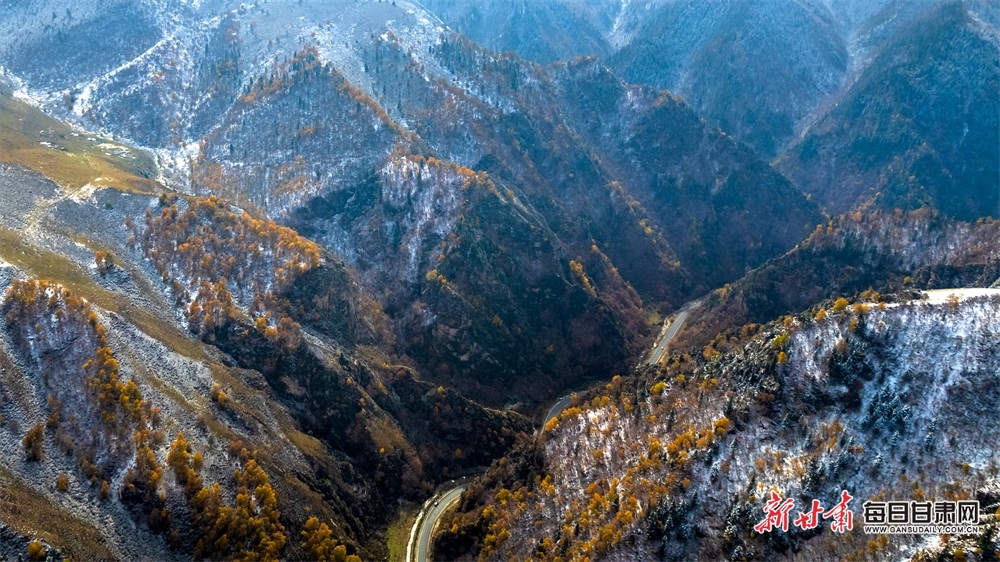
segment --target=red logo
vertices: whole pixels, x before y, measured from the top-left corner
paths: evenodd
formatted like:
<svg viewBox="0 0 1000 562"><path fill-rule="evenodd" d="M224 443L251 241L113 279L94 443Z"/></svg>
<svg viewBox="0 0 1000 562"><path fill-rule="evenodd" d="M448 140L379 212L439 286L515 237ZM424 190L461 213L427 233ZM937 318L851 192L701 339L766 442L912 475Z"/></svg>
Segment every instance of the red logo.
<svg viewBox="0 0 1000 562"><path fill-rule="evenodd" d="M853 529L853 513L848 507L849 502L854 499L847 491L843 490L840 496L840 501L833 507L825 512L820 500L812 500L810 509L805 512L799 512L791 524L804 530L809 530L818 527L821 519L832 519L830 527L834 532L842 534ZM791 498L784 499L777 491L772 489L770 493L770 498L764 506L765 518L753 527L757 533L765 533L777 528L787 533L789 524L789 512L793 509L795 500Z"/></svg>

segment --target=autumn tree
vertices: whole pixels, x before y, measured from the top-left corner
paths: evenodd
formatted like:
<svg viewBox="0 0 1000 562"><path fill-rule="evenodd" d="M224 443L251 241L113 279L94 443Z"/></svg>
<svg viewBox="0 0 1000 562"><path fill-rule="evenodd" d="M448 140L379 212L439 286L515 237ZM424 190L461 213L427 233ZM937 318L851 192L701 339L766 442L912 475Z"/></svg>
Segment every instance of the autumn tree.
<svg viewBox="0 0 1000 562"><path fill-rule="evenodd" d="M310 559L319 562L331 562L335 560L335 554L334 552L338 545L337 541L333 538L331 529L324 523L319 521L318 517L310 517L307 521L303 529L300 534L303 537L302 548L308 552Z"/></svg>
<svg viewBox="0 0 1000 562"><path fill-rule="evenodd" d="M41 423L30 428L22 440L22 444L27 460L34 462L40 461L43 457L44 427Z"/></svg>
<svg viewBox="0 0 1000 562"><path fill-rule="evenodd" d="M95 254L94 260L99 272L103 277L114 265L114 261L113 257L108 251L98 250Z"/></svg>
<svg viewBox="0 0 1000 562"><path fill-rule="evenodd" d="M45 560L47 552L45 547L40 540L35 539L29 542L27 548L27 555L30 560Z"/></svg>

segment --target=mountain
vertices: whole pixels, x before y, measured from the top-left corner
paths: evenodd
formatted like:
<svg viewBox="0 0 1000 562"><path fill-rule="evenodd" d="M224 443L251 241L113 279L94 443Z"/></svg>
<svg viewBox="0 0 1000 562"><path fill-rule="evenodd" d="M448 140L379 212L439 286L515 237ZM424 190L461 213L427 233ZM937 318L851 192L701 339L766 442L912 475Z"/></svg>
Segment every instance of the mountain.
<svg viewBox="0 0 1000 562"><path fill-rule="evenodd" d="M831 219L826 226L820 225L812 235L783 256L769 260L735 283L725 285L706 296L693 311L676 340L678 346L700 348L749 324L761 324L783 315L796 313L811 308L814 314L840 296L857 296L861 294L906 295L914 290L943 289L951 287L989 287L1000 277L999 258L995 244L997 223L990 218L970 225L926 210L887 213L875 208Z"/></svg>
<svg viewBox="0 0 1000 562"><path fill-rule="evenodd" d="M1000 154L995 150L1000 106L996 93L1000 87L1000 58L996 32L961 3L947 3L914 20L884 45L839 104L806 133L804 139L781 158L776 166L806 192L834 212L842 212L871 197L884 207L908 210L927 204L964 221L997 214L999 201Z"/></svg>
<svg viewBox="0 0 1000 562"><path fill-rule="evenodd" d="M5 556L37 553L84 558L102 543L113 558L176 556L309 558L324 549L367 558L386 557L385 534L400 502L415 502L447 478L487 466L530 432L524 411L607 372L624 371L647 343L649 311L667 310L791 247L821 219L815 207L776 172L670 96L623 83L597 64L547 70L510 55L496 55L453 33L413 3L301 4L286 8L220 3L143 2L106 5L80 3L69 10L11 4L1 25L24 31L2 43L2 187L12 206L4 214L3 406L4 489L37 503L43 511L4 516ZM37 533L39 512L81 530L73 536ZM562 106L578 95L605 118ZM782 201L786 214L754 204L758 200ZM746 216L775 226L756 235ZM609 144L598 123L617 123ZM246 502L268 507L245 518ZM671 207L677 221L653 215Z"/></svg>
<svg viewBox="0 0 1000 562"><path fill-rule="evenodd" d="M832 214L840 214L874 197L883 208L911 210L925 204L965 221L997 214L998 153L994 148L996 139L998 12L993 4L976 1L866 2L703 2L673 0L653 2L552 2L546 10L567 10L586 20L577 43L565 48L563 60L580 55L596 56L626 80L676 92L698 114L756 151ZM550 40L553 25L540 18L506 19L498 14L490 21L507 20L507 28L473 25L500 8L481 8L473 2L440 2L433 6L446 22L478 41L497 46L500 36L529 36ZM607 55L585 46L581 38L598 32L605 40ZM539 55L523 41L518 54L547 64L552 57Z"/></svg>
<svg viewBox="0 0 1000 562"><path fill-rule="evenodd" d="M152 2L128 5L135 13L88 4L50 20L48 11L19 5L5 21L30 30L0 51L2 63L49 112L155 149L163 179L182 190L218 196L310 236L352 268L390 317L399 354L409 356L428 377L494 405L522 401L534 406L572 384L626 368L649 332L646 311L669 310L789 249L821 220L816 208L771 168L673 98L623 83L598 65L546 69L508 54L497 55L455 34L419 5L404 2L304 3L280 9L257 4ZM45 57L32 66L30 53L52 53L94 34L133 46L108 52L95 42L95 61L80 66ZM151 45L133 38L133 21L151 26L142 38L162 38ZM775 214L763 201L779 202L785 211ZM615 131L601 131L599 123L620 124ZM485 256L510 256L483 266Z"/></svg>
<svg viewBox="0 0 1000 562"><path fill-rule="evenodd" d="M798 123L823 99L843 84L849 65L847 46L829 12L822 7L800 2L740 2L728 3L670 2L645 17L629 43L612 56L609 64L627 80L670 89L685 98L699 114L769 158L779 153L795 134Z"/></svg>
<svg viewBox="0 0 1000 562"><path fill-rule="evenodd" d="M797 132L799 123L823 100L843 85L851 63L844 20L871 6L827 6L821 2L701 2L684 0L649 2L579 2L561 1L527 4L438 1L426 5L454 29L493 49L516 51L520 56L546 64L579 56L598 57L628 82L646 84L680 94L697 113L768 158L780 153ZM564 25L572 25L574 34L563 33Z"/></svg>
<svg viewBox="0 0 1000 562"><path fill-rule="evenodd" d="M422 3L425 7L450 25L453 30L474 39L478 44L498 52L512 51L523 58L545 64L580 56L603 58L610 54L611 49L602 31L612 16L613 2L586 1L577 3L563 2L508 2L493 0L482 2L456 2L452 0L433 0Z"/></svg>
<svg viewBox="0 0 1000 562"><path fill-rule="evenodd" d="M1000 500L994 455L997 400L997 291L989 295L884 304L861 302L818 320L798 318L763 325L707 358L673 354L662 369L652 368L582 394L552 422L544 436L498 464L465 492L458 511L439 534L435 555L446 559L571 558L588 556L606 559L828 559L899 556L909 559L960 558L965 552L994 553L998 548L993 512ZM869 501L943 501L969 498L984 505L986 533L929 542L921 535L867 535L861 532L863 504ZM790 520L818 500L824 510L831 510L848 492L854 531L842 535L829 528L836 520L828 516L814 529L752 531L766 517L764 506L772 492L795 501Z"/></svg>
<svg viewBox="0 0 1000 562"><path fill-rule="evenodd" d="M877 558L892 552L924 559L987 555L996 550L995 384L997 303L996 196L996 10L990 2L726 2L579 0L507 2L145 0L0 2L0 498L0 554L3 558L350 560L403 558L411 537L440 558ZM754 532L770 485L798 500L872 497L980 499L985 533L939 539ZM671 319L655 345L667 358L650 366L647 351L665 315Z"/></svg>
<svg viewBox="0 0 1000 562"><path fill-rule="evenodd" d="M531 426L520 414L487 409L455 392L420 380L411 366L396 360L386 317L344 262L291 230L227 205L219 199L181 196L148 177L159 176L154 162L143 151L57 122L4 91L0 92L0 185L6 205L0 235L0 304L5 316L0 332L0 445L5 454L0 477L4 497L17 497L24 509L3 511L3 556L16 557L32 551L85 559L94 556L125 559L244 556L312 558L299 533L306 529L321 547L367 558L387 556L383 536L401 498L419 499L445 477L487 464ZM240 501L268 507L249 516ZM74 529L66 535L44 529Z"/></svg>

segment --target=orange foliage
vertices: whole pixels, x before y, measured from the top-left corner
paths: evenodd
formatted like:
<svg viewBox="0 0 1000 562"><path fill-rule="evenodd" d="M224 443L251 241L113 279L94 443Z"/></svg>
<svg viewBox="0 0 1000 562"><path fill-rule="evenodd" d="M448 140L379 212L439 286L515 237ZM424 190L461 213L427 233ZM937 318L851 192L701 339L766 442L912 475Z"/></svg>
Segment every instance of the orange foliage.
<svg viewBox="0 0 1000 562"><path fill-rule="evenodd" d="M129 223L144 252L152 261L164 280L171 284L179 304L186 303L186 315L190 330L212 341L217 329L240 317L236 302L243 303L255 317L255 329L271 338L287 354L300 345L300 326L287 316L288 302L277 296L290 287L299 276L321 264L320 246L296 234L294 230L280 226L272 221L254 218L250 213L234 211L215 195L206 198L189 198L183 212L174 204L163 207L158 217L147 210L144 228L140 231L133 221Z"/></svg>
<svg viewBox="0 0 1000 562"><path fill-rule="evenodd" d="M34 325L40 339L67 332L92 343L95 354L79 367L69 367L77 371L64 373L62 386L49 386L56 395L50 395L48 402L50 414L47 424L56 434L56 439L69 453L76 452L81 474L95 484L107 479L108 473L124 454L131 454L131 446L135 448L135 467L127 472L123 485L123 499L132 499L152 505L158 503L155 491L159 481L159 466L153 452L156 434L153 430L159 411L145 401L140 390L133 380L121 381L120 366L108 342L106 331L97 314L87 302L55 283L30 278L13 280L4 298L7 325ZM68 424L62 424L63 401L82 394L89 408L72 412ZM33 428L34 434L26 437L26 448L30 456L41 452L42 425ZM92 416L100 430L85 430L80 424L80 416ZM101 498L110 497L110 487L101 485ZM100 465L96 460L98 446L105 446ZM82 382L82 389L66 383L75 380Z"/></svg>

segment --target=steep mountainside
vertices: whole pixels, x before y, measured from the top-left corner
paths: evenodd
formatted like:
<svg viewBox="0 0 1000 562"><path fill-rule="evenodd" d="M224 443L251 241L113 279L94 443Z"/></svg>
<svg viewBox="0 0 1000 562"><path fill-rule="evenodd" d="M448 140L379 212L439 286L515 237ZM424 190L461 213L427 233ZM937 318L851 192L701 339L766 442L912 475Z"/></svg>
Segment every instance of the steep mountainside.
<svg viewBox="0 0 1000 562"><path fill-rule="evenodd" d="M612 2L604 2L605 6L600 2L579 2L582 6L569 2L546 2L489 0L485 2L458 2L451 0L431 0L422 4L455 30L471 38L481 45L495 51L513 51L523 58L546 64L560 60L568 60L578 56L605 57L610 53L610 48L602 32L603 25L610 16Z"/></svg>
<svg viewBox="0 0 1000 562"><path fill-rule="evenodd" d="M797 313L825 300L865 292L906 293L915 289L938 289L956 287L988 287L1000 276L1000 258L996 246L999 224L991 219L970 224L947 219L926 209L903 214L870 210L836 218L820 227L805 241L783 256L770 260L738 281L713 291L694 309L674 345L678 348L705 346L722 333L727 335L750 323L763 323L784 314Z"/></svg>
<svg viewBox="0 0 1000 562"><path fill-rule="evenodd" d="M685 98L697 112L768 158L780 153L796 132L796 126L823 98L837 89L844 81L849 63L845 41L825 7L806 2L763 2L706 3L695 1L667 2L647 17L636 32L632 41L613 55L609 64L627 80L670 89Z"/></svg>
<svg viewBox="0 0 1000 562"><path fill-rule="evenodd" d="M428 0L77 0L0 1L0 559L400 560L406 535L436 534L435 559L876 559L911 556L919 560L998 558L1000 338L1000 205L1000 10L990 0L642 0ZM980 535L874 537L829 529L754 532L770 493L829 504L849 490L856 515L865 500L979 499L984 517ZM679 311L655 345L670 352L654 366L645 357L662 319ZM539 428L534 421L549 407L557 415Z"/></svg>
<svg viewBox="0 0 1000 562"><path fill-rule="evenodd" d="M894 36L880 51L844 98L777 164L799 187L834 212L842 212L871 197L885 208L912 209L928 203L954 217L969 220L982 216L996 216L1000 209L1000 154L997 150L997 131L1000 127L1000 44L995 31L960 3L948 3L913 22Z"/></svg>
<svg viewBox="0 0 1000 562"><path fill-rule="evenodd" d="M789 249L821 220L816 208L770 167L673 98L624 84L596 64L548 70L513 56L495 54L450 31L423 8L407 2L305 2L286 7L218 2L189 5L171 1L129 4L135 20L154 27L161 39L128 61L99 50L92 65L28 65L31 51L57 52L63 41L99 26L112 41L129 42L127 12L86 4L70 15L18 4L4 21L32 31L0 46L0 61L47 110L157 148L162 174L179 189L215 195L307 234L358 272L360 283L377 298L392 322L399 353L410 356L430 379L452 385L494 405L522 399L532 406L583 380L625 368L649 335L645 311L669 310ZM763 201L782 205L780 215Z"/></svg>
<svg viewBox="0 0 1000 562"><path fill-rule="evenodd" d="M672 355L664 369L651 369L589 392L549 424L551 430L534 445L496 465L464 495L459 514L444 524L436 552L446 559L471 554L482 559L599 557L605 559L869 559L901 556L922 559L961 559L968 551L987 559L998 551L995 509L1000 505L997 459L998 352L1000 297L995 295L943 303L860 304L819 320L798 318L771 324L708 359ZM872 500L929 501L977 499L982 506L984 533L929 542L921 535L867 535L861 531L863 503ZM848 491L854 531L841 535L829 527L835 519L822 519L816 528L752 532L765 517L764 506L773 492L795 501L790 520L808 509L813 498L829 511Z"/></svg>
<svg viewBox="0 0 1000 562"><path fill-rule="evenodd" d="M743 271L777 253L791 241L798 239L803 227L821 219L812 206L802 201L798 190L741 144L735 147L731 137L715 128L705 127L679 98L644 87L628 86L603 67L590 60L557 65L553 72L561 102L567 109L569 123L599 157L603 167L632 187L629 193L649 215L648 224L663 232L697 289L691 294L701 294L709 287L720 285L734 271ZM625 267L629 259L614 259Z"/></svg>
<svg viewBox="0 0 1000 562"><path fill-rule="evenodd" d="M605 57L579 43L569 43L564 60L585 53L599 57L627 81L667 89L683 97L696 112L767 159L778 157L778 168L832 213L841 213L876 195L886 208L912 209L930 203L950 215L967 220L997 214L997 56L999 12L991 2L938 0L911 2L834 2L819 0L800 2L707 2L680 0L644 2L553 2L587 21L579 38L600 32L609 48ZM458 1L433 4L447 23L489 46L497 43L493 28L477 24L490 10L479 11L478 3ZM504 20L511 34L553 38L544 19ZM518 51L522 56L548 62L527 45Z"/></svg>
<svg viewBox="0 0 1000 562"><path fill-rule="evenodd" d="M418 380L411 363L394 357L388 320L345 263L292 230L210 198L181 197L142 175L156 176L156 168L142 152L58 123L2 92L0 188L6 206L0 217L0 307L4 314L0 340L0 496L15 499L0 506L0 551L6 559L37 551L76 558L135 558L245 557L315 559L322 549L370 558L386 557L385 529L396 516L400 501L419 501L442 480L489 463L531 427L521 415L487 409L455 392Z"/></svg>

